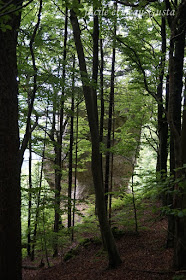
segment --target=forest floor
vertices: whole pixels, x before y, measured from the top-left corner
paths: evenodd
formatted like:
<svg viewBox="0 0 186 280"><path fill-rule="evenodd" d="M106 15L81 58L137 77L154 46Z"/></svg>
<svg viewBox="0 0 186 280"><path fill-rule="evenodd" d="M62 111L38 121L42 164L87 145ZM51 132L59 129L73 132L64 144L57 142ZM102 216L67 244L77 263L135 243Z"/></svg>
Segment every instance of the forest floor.
<svg viewBox="0 0 186 280"><path fill-rule="evenodd" d="M150 201L149 203L140 219L141 228L138 235L134 232L129 231L123 232L123 234L116 239L118 249L122 259L122 264L116 269L107 269L107 265L108 263L106 254L102 252L101 245L94 242L89 242L83 246L79 246L78 253L77 255L67 261L62 260L61 256L53 261L53 265L49 268L44 267L36 270L28 269L23 269L23 280L101 280L99 279L108 280L153 280L186 279L179 275L174 273L172 266L172 262L173 254L172 249L165 249L166 239L167 220L160 215L160 211L153 213ZM26 259L23 262L23 266L32 266L31 262Z"/></svg>

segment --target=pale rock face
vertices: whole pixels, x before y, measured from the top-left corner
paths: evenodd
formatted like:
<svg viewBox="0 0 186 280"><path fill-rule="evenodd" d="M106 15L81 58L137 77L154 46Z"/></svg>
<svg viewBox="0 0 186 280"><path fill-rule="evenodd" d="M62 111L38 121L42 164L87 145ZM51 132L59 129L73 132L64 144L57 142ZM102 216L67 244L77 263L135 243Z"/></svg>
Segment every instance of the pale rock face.
<svg viewBox="0 0 186 280"><path fill-rule="evenodd" d="M113 191L130 192L129 188L128 187L128 183L131 177L133 169L132 168L132 164L123 157L121 155L118 155L114 156L113 178ZM94 188L91 169L91 162L89 161L84 164L86 165L83 171L77 173L77 181L76 198L79 199L83 199L88 197L89 195L94 194ZM52 167L52 162L48 161L45 161L45 166L44 170L45 174L45 178L49 184L52 190L55 186L54 181L54 171ZM67 184L69 182L62 180L61 184L63 187L63 184ZM103 175L103 181L104 179L104 173ZM103 163L104 165L104 161L103 159Z"/></svg>
<svg viewBox="0 0 186 280"><path fill-rule="evenodd" d="M117 156L114 156L113 179L113 191L118 191L129 192L130 190L128 188L128 183L131 177L133 169L132 164L123 157L119 155L115 155ZM90 195L95 193L94 192L94 188L91 169L91 163L87 161L86 166L86 170L77 174L77 183L76 198L79 199L85 198ZM103 175L103 181L104 179L104 173Z"/></svg>
<svg viewBox="0 0 186 280"><path fill-rule="evenodd" d="M132 175L133 169L133 164L135 161L134 154L130 152L130 156L128 153L127 157L120 155L114 155L113 168L113 191L117 191L121 192L121 194L126 192L130 192L128 184ZM83 171L77 173L77 178L76 199L82 199L87 198L89 195L94 194L94 188L92 175L91 168L91 164L90 160L84 162L82 167ZM54 163L50 160L45 160L44 167L45 178L53 190L55 187L55 178ZM117 131L125 124L126 118L121 116L117 116L115 120L115 128ZM62 191L64 195L67 195L66 189L65 191L63 186L68 185L68 179L64 179L62 174L62 182L61 180ZM68 173L68 162L63 162L63 167ZM105 166L105 160L103 157L103 181L105 180L104 176ZM89 153L85 152L84 155L81 155L82 158L90 158ZM136 134L140 135L140 128ZM106 141L106 138L103 140ZM74 183L74 177L73 180Z"/></svg>

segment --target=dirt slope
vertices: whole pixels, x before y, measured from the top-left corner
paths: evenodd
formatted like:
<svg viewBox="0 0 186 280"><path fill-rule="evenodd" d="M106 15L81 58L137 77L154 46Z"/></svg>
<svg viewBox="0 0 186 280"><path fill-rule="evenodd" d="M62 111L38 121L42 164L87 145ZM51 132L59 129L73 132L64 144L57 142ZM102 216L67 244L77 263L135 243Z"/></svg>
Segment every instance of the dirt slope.
<svg viewBox="0 0 186 280"><path fill-rule="evenodd" d="M145 212L141 222L148 229L140 231L139 236L131 232L126 233L117 240L117 245L122 258L123 263L117 269L109 270L107 268L107 260L106 255L101 253L100 245L91 243L85 247L81 247L78 255L66 262L57 259L55 265L50 268L43 268L36 270L23 269L23 280L98 280L102 279L107 280L145 280L143 279L152 280L160 280L158 279L167 280L172 279L174 274L172 271L172 249L165 249L166 239L166 234L167 222L165 218L160 218L159 213L153 214L156 220L147 220L145 219L150 216ZM150 208L145 211L149 212Z"/></svg>

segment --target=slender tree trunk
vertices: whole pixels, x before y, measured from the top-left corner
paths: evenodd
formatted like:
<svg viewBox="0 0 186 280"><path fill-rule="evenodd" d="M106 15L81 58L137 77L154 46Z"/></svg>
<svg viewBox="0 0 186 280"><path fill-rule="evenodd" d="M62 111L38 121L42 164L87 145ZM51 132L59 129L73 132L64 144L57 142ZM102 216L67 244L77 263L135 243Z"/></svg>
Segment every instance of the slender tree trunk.
<svg viewBox="0 0 186 280"><path fill-rule="evenodd" d="M100 42L100 53L101 57L100 64L100 93L101 105L100 122L100 143L104 142L103 141L103 137L104 121L104 110L105 112L104 107L104 77L103 73L104 67L104 61L103 44L103 40L101 37ZM101 163L102 161L102 152L101 154Z"/></svg>
<svg viewBox="0 0 186 280"><path fill-rule="evenodd" d="M72 227L71 226L71 224L72 214L71 216L72 208L71 200L72 190L72 174L73 156L73 151L74 133L74 84L75 82L74 77L74 73L73 71L72 82L72 92L71 109L71 119L70 136L70 141L69 158L69 177L68 194L68 228ZM75 69L75 57L74 55L73 62L73 69Z"/></svg>
<svg viewBox="0 0 186 280"><path fill-rule="evenodd" d="M47 107L47 112L45 128L45 132L43 148L42 157L40 173L39 184L39 189L37 197L37 202L35 218L34 227L33 237L32 244L31 260L33 261L35 258L35 246L37 238L37 233L38 223L40 211L41 193L43 177L44 160L45 156L46 140L47 125L48 117L48 109Z"/></svg>
<svg viewBox="0 0 186 280"><path fill-rule="evenodd" d="M77 181L77 176L78 160L78 136L79 120L79 108L77 103L76 123L76 133L75 148L76 146L75 151L75 166L74 183L74 189L73 206L73 211L72 226L73 226L72 231L72 242L74 239L74 233L75 217L75 213L76 201L76 197Z"/></svg>
<svg viewBox="0 0 186 280"><path fill-rule="evenodd" d="M60 219L60 211L61 191L61 185L62 169L61 171L62 165L62 161L61 157L62 149L62 140L64 129L63 125L64 113L64 106L65 100L64 102L65 91L65 87L66 65L67 46L68 26L68 10L66 7L65 17L65 21L64 40L63 63L62 82L62 95L60 107L59 131L57 134L57 142L55 146L55 156L56 154L55 163L56 166L55 171L55 212L54 229L54 233L58 233L59 229ZM56 234L54 248L54 253L53 255L54 257L58 255L58 239Z"/></svg>
<svg viewBox="0 0 186 280"><path fill-rule="evenodd" d="M138 233L138 227L137 212L135 199L134 186L134 170L135 166L136 165L132 164L133 171L132 176L132 180L131 184L132 194L133 208L134 212L135 228L135 232Z"/></svg>
<svg viewBox="0 0 186 280"><path fill-rule="evenodd" d="M181 134L181 100L183 84L183 67L184 53L185 41L186 21L185 17L186 11L186 0L183 0L179 5L177 9L176 13L170 25L171 31L170 45L169 62L169 102L168 119L171 131L174 141L175 171L175 177L176 181L174 187L175 192L174 195L173 208L181 211L186 208L185 181L182 179L183 175L183 161L182 156L184 149L181 144L182 144L181 138L184 139L184 122L182 132ZM176 215L175 220L175 228L174 251L174 266L178 269L186 269L186 221L185 216ZM183 186L180 186L179 180L182 182Z"/></svg>
<svg viewBox="0 0 186 280"><path fill-rule="evenodd" d="M33 31L33 33L30 40L30 51L32 59L32 65L34 73L33 78L33 90L31 96L28 96L28 109L27 118L26 129L24 137L22 143L20 151L20 155L21 163L22 165L23 160L23 156L28 143L29 141L29 195L28 216L28 231L27 240L28 238L27 252L31 259L33 258L33 249L31 254L31 206L32 202L31 201L32 195L31 191L32 187L32 157L31 134L32 136L31 127L31 116L34 104L34 102L37 90L37 70L34 51L34 43L36 35L40 25L42 8L42 0L40 0L40 3L38 15L37 22Z"/></svg>
<svg viewBox="0 0 186 280"><path fill-rule="evenodd" d="M100 132L99 130L100 136L100 143L103 143L103 139L104 123L104 115L105 111L104 104L104 76L103 72L104 68L104 61L103 44L103 40L101 37L100 42L100 57L101 55L100 64L100 96L101 104L100 121ZM102 170L103 170L103 157L102 152L101 150L100 154ZM95 204L95 215L97 215L96 202Z"/></svg>
<svg viewBox="0 0 186 280"><path fill-rule="evenodd" d="M174 143L175 155L175 160L176 168L183 167L185 160L183 157L183 153L185 150L185 143L183 142L185 138L185 111L184 114L182 132L180 132L181 128L181 99L183 84L182 80L183 78L183 65L184 55L186 27L186 21L185 17L186 11L186 0L183 8L183 12L182 17L180 20L180 25L178 29L178 33L175 42L175 56L174 61L175 65L174 72L175 100L176 100L174 115L176 130L180 133L183 140L178 142L178 139L176 138ZM186 269L186 216L182 217L176 216L175 219L175 233L174 256L174 262L175 266L179 269ZM179 191L182 193L182 196L178 195L175 195L174 202L174 207L180 209L186 209L186 193L185 195L186 186L183 178L184 190L182 190L182 187L179 187ZM178 169L176 172L176 179L181 177L185 174L183 169L181 173ZM181 144L181 155L179 151Z"/></svg>
<svg viewBox="0 0 186 280"><path fill-rule="evenodd" d="M32 96L28 96L28 111L27 115L26 128L25 132L21 145L19 155L20 153L20 165L22 165L24 157L24 153L27 147L29 140L30 136L31 122L31 117L34 106L35 96L36 98L37 86L37 69L35 56L34 49L35 38L39 28L41 20L42 7L43 1L41 0L39 2L39 9L37 17L37 22L34 28L33 33L30 40L30 45L29 43L31 57L32 61L33 75L33 89L31 95ZM32 130L36 127L37 123L37 121L36 120L35 127L32 128Z"/></svg>
<svg viewBox="0 0 186 280"><path fill-rule="evenodd" d="M167 245L166 243L167 248L173 248L174 246L174 227L175 229L174 216L172 215L168 215L168 222L167 241ZM170 132L170 143L169 147L170 151L170 175L173 179L175 176L174 171L175 167L174 148L174 140L171 131ZM173 182L170 182L169 185L169 189L170 191L167 197L167 205L169 205L170 209L173 209L173 193L174 187ZM167 77L166 90L166 94L167 100L169 97L169 75ZM166 111L168 112L168 107L167 105ZM168 104L168 101L167 102Z"/></svg>
<svg viewBox="0 0 186 280"><path fill-rule="evenodd" d="M83 48L81 40L80 29L77 17L74 11L72 9L70 18L73 29L74 38L76 46L79 61L80 71L83 86L83 90L85 99L88 118L91 136L92 148L92 172L95 190L97 207L98 217L101 231L107 248L109 259L109 266L114 267L121 263L121 260L117 250L115 242L109 224L106 211L104 194L103 183L102 167L100 153L100 147L98 121L98 114L97 107L95 103L96 98L94 95L95 92L89 82L88 75L86 67L85 57ZM97 36L94 39L98 40L98 18L94 18L94 36L97 32Z"/></svg>
<svg viewBox="0 0 186 280"><path fill-rule="evenodd" d="M19 29L20 21L20 12L19 15L13 14L6 24L10 25L13 29L3 32L0 27L0 278L3 280L11 279L18 280L22 280L21 265L21 218L20 209L21 205L20 182L20 174L21 170L19 162L19 140L18 117L18 101L17 97L18 93L17 74L16 48L17 44L17 30ZM16 7L20 1L13 1L13 3ZM8 1L4 1L6 4Z"/></svg>
<svg viewBox="0 0 186 280"><path fill-rule="evenodd" d="M45 202L46 197L44 196L42 203L43 209L42 220L43 218L43 233L44 247L45 255L48 267L49 268L50 266L49 257L47 243L47 236L46 231L47 233L45 223L45 210L44 208L45 204L46 200Z"/></svg>
<svg viewBox="0 0 186 280"><path fill-rule="evenodd" d="M112 124L113 113L114 99L114 92L115 88L114 84L115 80L115 66L116 52L115 43L116 31L117 27L116 25L116 21L115 19L114 28L114 36L113 43L114 45L112 51L112 61L111 74L110 91L109 108L108 121L107 140L107 149L106 156L105 175L105 193L106 209L107 211L108 205L108 198L109 186L110 168L110 159L111 151L110 153L111 143ZM116 14L117 12L117 3L115 6Z"/></svg>
<svg viewBox="0 0 186 280"><path fill-rule="evenodd" d="M111 143L112 125L113 110L114 100L114 87L115 63L115 48L113 48L112 68L111 79L111 88L110 93L109 108L108 125L107 144L106 160L105 173L105 194L106 210L108 206L108 198L109 186L110 168L110 159L111 151L110 153Z"/></svg>
<svg viewBox="0 0 186 280"><path fill-rule="evenodd" d="M31 215L32 199L32 143L31 134L30 132L29 149L29 181L28 200L28 226L27 243L28 241L27 248L27 252L28 256L31 256Z"/></svg>
<svg viewBox="0 0 186 280"><path fill-rule="evenodd" d="M110 186L109 193L110 191L109 198L109 224L111 225L112 209L112 199L113 193L112 195L113 188L113 184L114 168L114 155L112 151L111 156L111 165L110 180ZM113 118L113 122L112 127L113 125L112 132L112 146L114 146L115 124L115 119ZM113 107L113 115L114 117L114 105Z"/></svg>
<svg viewBox="0 0 186 280"><path fill-rule="evenodd" d="M164 115L163 108L164 110L163 101L163 86L164 70L165 66L166 46L166 26L165 17L162 17L161 30L161 41L162 39L161 54L162 56L160 61L159 68L160 72L159 77L159 83L157 89L157 96L159 101L158 108L158 135L159 139L158 160L158 170L156 171L159 171L161 175L161 179L163 182L166 178L167 174L167 163L168 149L167 145L168 141L168 125L166 116L162 116ZM162 192L162 202L164 206L167 205L167 198L164 192Z"/></svg>
<svg viewBox="0 0 186 280"><path fill-rule="evenodd" d="M177 269L186 269L186 217L184 213L175 217L175 235L174 254L174 264ZM181 136L182 158L182 163L183 168L181 174L182 178L181 179L181 186L183 189L179 195L175 198L175 202L174 206L178 209L182 210L186 209L186 196L185 192L186 188L186 166L185 168L186 162L186 144L185 146L186 140L186 106L186 88L185 91L184 109L183 113L182 130Z"/></svg>

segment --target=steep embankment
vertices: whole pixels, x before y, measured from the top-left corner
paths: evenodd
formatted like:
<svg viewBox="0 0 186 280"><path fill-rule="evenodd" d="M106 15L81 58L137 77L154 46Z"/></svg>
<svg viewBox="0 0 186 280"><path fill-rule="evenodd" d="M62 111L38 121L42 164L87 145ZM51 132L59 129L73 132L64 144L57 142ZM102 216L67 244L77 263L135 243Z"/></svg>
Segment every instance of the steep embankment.
<svg viewBox="0 0 186 280"><path fill-rule="evenodd" d="M146 201L146 206L142 216L140 218L141 230L139 230L139 235L133 232L126 232L122 228L122 235L118 236L117 241L117 245L121 255L123 262L117 269L111 270L107 270L107 259L100 249L100 245L90 241L84 246L80 246L78 250L78 254L66 262L60 258L55 260L54 266L50 268L43 268L36 270L31 270L23 269L23 280L85 280L94 280L99 279L110 280L114 279L121 280L143 280L160 279L167 280L172 279L174 274L172 268L172 249L165 249L167 223L166 219L160 216L160 212L152 213L152 204Z"/></svg>

